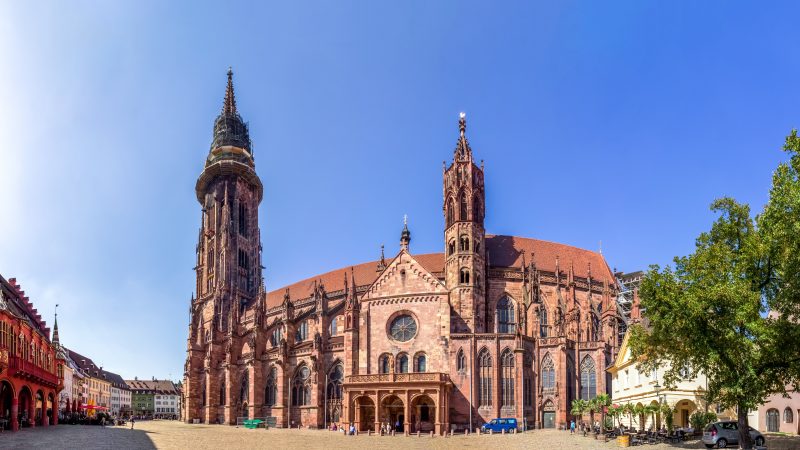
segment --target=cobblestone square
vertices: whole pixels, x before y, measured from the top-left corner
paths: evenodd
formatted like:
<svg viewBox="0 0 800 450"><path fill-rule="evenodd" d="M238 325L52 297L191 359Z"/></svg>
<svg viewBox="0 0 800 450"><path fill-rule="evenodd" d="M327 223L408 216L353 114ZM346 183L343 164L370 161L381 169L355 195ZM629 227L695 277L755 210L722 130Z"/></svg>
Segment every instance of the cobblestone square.
<svg viewBox="0 0 800 450"><path fill-rule="evenodd" d="M577 449L594 450L619 448L615 441L605 443L591 438L553 430L542 430L514 435L455 436L451 437L409 436L383 437L363 435L352 437L333 432L318 430L257 429L253 430L221 425L189 425L176 421L140 421L132 431L129 427L110 427L67 425L34 429L25 429L16 433L3 433L0 437L0 448L7 449L189 449L197 450L206 449L368 449L373 450L402 448L407 449ZM768 449L800 449L800 438L772 437L768 439ZM642 447L655 450L676 449L705 449L700 441L690 441L685 443L673 445L663 444Z"/></svg>

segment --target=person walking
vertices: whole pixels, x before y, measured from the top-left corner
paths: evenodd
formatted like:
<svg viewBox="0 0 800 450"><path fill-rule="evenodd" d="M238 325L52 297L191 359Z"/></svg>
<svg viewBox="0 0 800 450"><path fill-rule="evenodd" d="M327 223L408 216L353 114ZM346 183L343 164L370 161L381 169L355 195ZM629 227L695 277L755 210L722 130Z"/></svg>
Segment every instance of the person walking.
<svg viewBox="0 0 800 450"><path fill-rule="evenodd" d="M136 418L132 416L130 420L131 424L131 429L134 429L135 419Z"/></svg>
<svg viewBox="0 0 800 450"><path fill-rule="evenodd" d="M573 419L570 424L570 434L574 434L575 433L575 429L576 425L574 419Z"/></svg>

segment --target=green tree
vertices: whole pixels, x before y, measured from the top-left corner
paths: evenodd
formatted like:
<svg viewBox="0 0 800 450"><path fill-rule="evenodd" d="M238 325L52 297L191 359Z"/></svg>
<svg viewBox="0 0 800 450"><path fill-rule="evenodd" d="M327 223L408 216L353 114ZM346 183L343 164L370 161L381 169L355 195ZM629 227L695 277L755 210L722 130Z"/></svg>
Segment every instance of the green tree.
<svg viewBox="0 0 800 450"><path fill-rule="evenodd" d="M781 164L775 172L769 200L762 214L753 219L748 206L726 197L715 201L710 208L719 215L710 230L698 236L694 253L674 259L675 268L653 266L642 280L639 293L641 305L650 326L632 326L630 344L633 359L642 358L642 366L647 370L666 367L664 378L666 385L674 385L682 368L687 367L693 377L701 367L708 376L708 397L726 406L738 409L739 442L743 449L751 449L753 444L748 432L747 411L754 409L773 393L786 392L787 387L800 389L800 322L800 238L800 141L795 130L786 140L784 149L790 156L789 162Z"/></svg>
<svg viewBox="0 0 800 450"><path fill-rule="evenodd" d="M583 414L587 411L588 407L588 403L584 400L580 399L574 399L571 405L571 415L576 416L576 420L581 421L583 420Z"/></svg>
<svg viewBox="0 0 800 450"><path fill-rule="evenodd" d="M635 407L634 405L630 403L626 403L623 407L623 412L628 415L629 419L629 428L633 430L632 424L633 418L635 411Z"/></svg>
<svg viewBox="0 0 800 450"><path fill-rule="evenodd" d="M603 393L596 396L595 400L596 406L601 414L601 434L605 435L605 425L606 409L609 408L610 410L611 402L611 397L607 394Z"/></svg>
<svg viewBox="0 0 800 450"><path fill-rule="evenodd" d="M648 413L647 407L641 404L636 404L633 411L637 418L638 423L639 427L639 432L644 431L644 425L646 417Z"/></svg>

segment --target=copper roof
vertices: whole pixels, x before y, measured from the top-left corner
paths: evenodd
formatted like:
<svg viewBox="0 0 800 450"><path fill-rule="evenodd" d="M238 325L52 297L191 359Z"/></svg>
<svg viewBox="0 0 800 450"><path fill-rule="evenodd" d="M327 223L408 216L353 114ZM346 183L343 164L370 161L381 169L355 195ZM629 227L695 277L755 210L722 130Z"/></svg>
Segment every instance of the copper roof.
<svg viewBox="0 0 800 450"><path fill-rule="evenodd" d="M554 272L556 267L556 258L558 258L560 271L565 274L573 266L574 276L587 278L590 263L593 279L601 282L606 281L615 285L615 279L602 254L568 245L535 239L500 235L486 235L487 257L492 268L520 267L524 256L526 263L534 262L539 270ZM267 294L267 307L271 308L282 304L287 287L292 301L310 297L315 283L322 282L327 293L343 290L345 275L350 280L350 266L305 279L274 290ZM379 261L376 260L352 266L357 286L371 285L380 274L376 269ZM444 253L429 253L418 255L412 255L425 269L434 274L444 271Z"/></svg>

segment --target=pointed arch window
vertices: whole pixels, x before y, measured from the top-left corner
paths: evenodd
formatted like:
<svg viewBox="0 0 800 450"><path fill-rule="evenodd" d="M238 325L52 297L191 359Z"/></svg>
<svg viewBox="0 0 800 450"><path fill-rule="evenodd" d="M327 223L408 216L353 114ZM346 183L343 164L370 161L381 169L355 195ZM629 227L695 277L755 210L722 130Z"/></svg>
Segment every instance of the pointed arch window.
<svg viewBox="0 0 800 450"><path fill-rule="evenodd" d="M515 311L514 302L506 296L503 296L498 302L496 307L497 313L497 333L514 333L516 330Z"/></svg>
<svg viewBox="0 0 800 450"><path fill-rule="evenodd" d="M328 380L329 380L328 384L327 391L328 400L341 400L342 396L343 368L341 364L336 364L333 368L329 373Z"/></svg>
<svg viewBox="0 0 800 450"><path fill-rule="evenodd" d="M478 385L479 397L479 407L488 407L492 405L492 358L489 352L485 347L480 352L478 357L479 367L479 381Z"/></svg>
<svg viewBox="0 0 800 450"><path fill-rule="evenodd" d="M554 365L551 357L548 352L544 358L541 365L542 371L541 379L542 387L545 390L551 389L549 390L555 389L555 374Z"/></svg>
<svg viewBox="0 0 800 450"><path fill-rule="evenodd" d="M539 311L540 333L540 337L544 338L548 337L549 326L548 321L548 316L547 312L546 307L542 306Z"/></svg>
<svg viewBox="0 0 800 450"><path fill-rule="evenodd" d="M265 391L265 405L270 407L276 404L277 396L277 370L274 366L270 371L267 379Z"/></svg>
<svg viewBox="0 0 800 450"><path fill-rule="evenodd" d="M454 220L454 203L452 198L450 198L447 203L446 213L446 217L447 225L448 227L453 224Z"/></svg>
<svg viewBox="0 0 800 450"><path fill-rule="evenodd" d="M297 328L296 333L296 342L302 342L308 339L308 328L307 321L302 321Z"/></svg>
<svg viewBox="0 0 800 450"><path fill-rule="evenodd" d="M243 236L243 237L247 237L247 221L248 209L243 199L239 202L239 223L238 221L239 229L239 234Z"/></svg>
<svg viewBox="0 0 800 450"><path fill-rule="evenodd" d="M240 393L239 400L240 404L244 404L244 403L248 402L249 396L249 375L247 370L243 374L242 379L240 385Z"/></svg>
<svg viewBox="0 0 800 450"><path fill-rule="evenodd" d="M467 213L467 199L465 193L462 192L460 196L459 202L460 208L459 220L463 221L467 221L468 220Z"/></svg>
<svg viewBox="0 0 800 450"><path fill-rule="evenodd" d="M515 386L514 371L515 362L513 353L509 349L505 349L501 355L501 407L514 407L514 390Z"/></svg>
<svg viewBox="0 0 800 450"><path fill-rule="evenodd" d="M455 241L453 238L448 244L448 256L453 255L455 252L456 246Z"/></svg>
<svg viewBox="0 0 800 450"><path fill-rule="evenodd" d="M590 400L596 398L596 378L595 361L589 356L585 356L580 365L581 381L581 399L586 400Z"/></svg>
<svg viewBox="0 0 800 450"><path fill-rule="evenodd" d="M473 220L479 223L482 219L482 212L483 214L482 204L480 198L478 194L474 195L473 212Z"/></svg>
<svg viewBox="0 0 800 450"><path fill-rule="evenodd" d="M396 366L395 368L397 373L408 373L408 363L409 357L405 354L399 354L396 361Z"/></svg>
<svg viewBox="0 0 800 450"><path fill-rule="evenodd" d="M600 320L597 314L591 314L592 322L590 340L593 341L598 341L602 339L602 333Z"/></svg>
<svg viewBox="0 0 800 450"><path fill-rule="evenodd" d="M296 373L292 383L292 406L306 406L310 404L310 395L311 391L310 382L310 371L307 366L302 366Z"/></svg>
<svg viewBox="0 0 800 450"><path fill-rule="evenodd" d="M463 349L459 349L456 360L457 360L457 371L463 373L466 371L466 358Z"/></svg>

